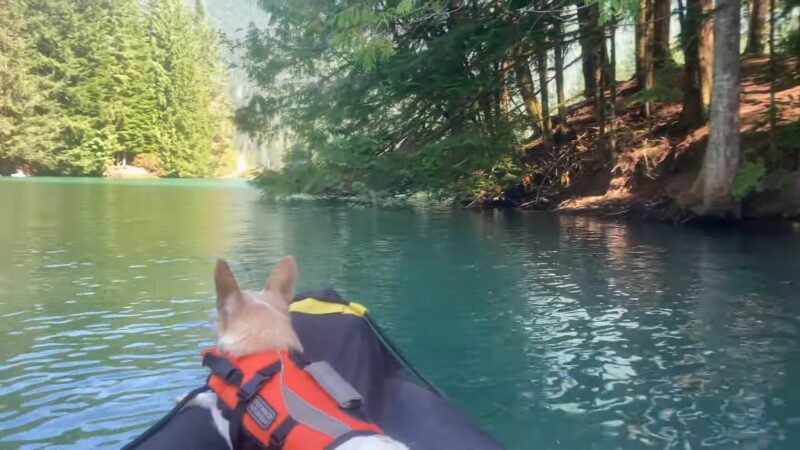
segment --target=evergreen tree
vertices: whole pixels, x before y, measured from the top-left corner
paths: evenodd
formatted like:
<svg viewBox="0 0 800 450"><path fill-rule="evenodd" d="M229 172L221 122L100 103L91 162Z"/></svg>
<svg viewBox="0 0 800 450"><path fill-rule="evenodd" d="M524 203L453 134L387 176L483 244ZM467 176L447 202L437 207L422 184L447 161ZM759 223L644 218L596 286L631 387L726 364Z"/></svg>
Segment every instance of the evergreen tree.
<svg viewBox="0 0 800 450"><path fill-rule="evenodd" d="M73 2L62 0L47 1L43 0L24 1L22 11L25 18L23 50L25 60L21 67L22 77L30 92L22 105L22 113L16 131L8 143L7 158L18 164L28 164L45 173L53 173L58 171L64 151L75 147L75 133L67 133L73 130L74 122L65 111L70 103L69 90L74 87L81 68L74 64L73 47L75 43L75 36L81 25L81 17Z"/></svg>
<svg viewBox="0 0 800 450"><path fill-rule="evenodd" d="M115 101L111 119L117 136L118 146L115 153L117 163L135 161L138 155L156 155L160 149L157 130L159 118L155 80L155 64L152 59L152 48L146 27L146 19L139 5L128 0L114 0L119 4L120 18L114 33L113 57L115 64L110 69L113 83L109 88ZM159 168L157 164L148 168L158 172Z"/></svg>
<svg viewBox="0 0 800 450"><path fill-rule="evenodd" d="M16 131L19 121L23 115L22 104L26 95L22 74L23 70L23 50L24 50L22 33L23 29L21 5L18 0L0 0L0 163L6 161L9 166L13 163L11 156L9 142ZM11 171L11 167L3 167L0 164L0 172Z"/></svg>
<svg viewBox="0 0 800 450"><path fill-rule="evenodd" d="M151 14L147 15L138 0L0 0L0 49L0 166L11 168L26 164L42 174L101 175L115 162L146 161L149 169L172 176L201 176L210 174L216 164L230 156L230 128L217 37L206 24L204 14L186 7L180 0L153 2Z"/></svg>
<svg viewBox="0 0 800 450"><path fill-rule="evenodd" d="M218 37L206 25L202 8L198 8L193 12L187 9L182 0L152 0L150 4L149 31L154 47L154 57L156 64L156 78L155 83L158 94L160 159L165 174L176 176L205 176L211 174L215 137L221 143L219 136L220 116L212 108L221 106L219 100L222 90L219 65ZM216 149L218 153L227 151Z"/></svg>

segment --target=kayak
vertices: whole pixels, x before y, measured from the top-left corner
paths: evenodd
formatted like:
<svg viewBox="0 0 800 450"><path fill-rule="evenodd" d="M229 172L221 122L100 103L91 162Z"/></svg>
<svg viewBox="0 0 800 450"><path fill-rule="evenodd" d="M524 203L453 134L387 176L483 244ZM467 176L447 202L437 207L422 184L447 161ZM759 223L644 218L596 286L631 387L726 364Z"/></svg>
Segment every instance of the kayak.
<svg viewBox="0 0 800 450"><path fill-rule="evenodd" d="M502 446L449 401L444 394L408 361L380 328L363 305L346 301L333 289L325 289L297 295L290 307L292 322L303 346L305 358L310 361L327 361L361 396L360 412L367 416L388 435L405 444L412 450L501 450ZM199 407L183 407L188 400L209 388L201 386L186 395L184 399L162 418L123 448L127 450L152 450L175 449L217 450L227 449L226 441L215 431L210 411Z"/></svg>

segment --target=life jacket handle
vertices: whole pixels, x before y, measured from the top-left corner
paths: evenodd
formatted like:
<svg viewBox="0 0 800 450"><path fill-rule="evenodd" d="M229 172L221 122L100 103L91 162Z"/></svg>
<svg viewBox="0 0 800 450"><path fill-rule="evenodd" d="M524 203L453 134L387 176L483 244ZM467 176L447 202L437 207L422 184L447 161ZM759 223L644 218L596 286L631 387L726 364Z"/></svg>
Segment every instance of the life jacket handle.
<svg viewBox="0 0 800 450"><path fill-rule="evenodd" d="M253 399L254 396L257 395L264 383L271 379L276 374L280 372L282 367L281 360L277 360L271 364L257 371L244 385L240 386L237 392L237 397L240 401L247 402Z"/></svg>
<svg viewBox="0 0 800 450"><path fill-rule="evenodd" d="M218 356L210 352L208 352L203 355L202 364L210 369L212 373L220 377L228 384L236 385L237 386L241 384L243 376L242 372L232 364L226 358Z"/></svg>

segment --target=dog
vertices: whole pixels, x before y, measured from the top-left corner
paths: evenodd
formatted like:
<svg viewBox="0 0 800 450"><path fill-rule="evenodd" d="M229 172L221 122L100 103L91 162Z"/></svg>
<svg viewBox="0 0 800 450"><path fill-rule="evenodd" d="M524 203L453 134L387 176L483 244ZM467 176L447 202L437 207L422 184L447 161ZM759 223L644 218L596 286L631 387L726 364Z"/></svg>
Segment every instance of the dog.
<svg viewBox="0 0 800 450"><path fill-rule="evenodd" d="M288 306L292 300L297 276L297 265L290 255L280 260L262 291L244 291L240 289L234 276L227 263L221 259L217 261L214 278L215 282L217 314L217 350L221 355L233 357L240 357L272 351L287 351L302 352L302 344L292 326ZM352 437L334 447L337 450L409 450L407 446L387 436L379 434ZM199 406L210 410L216 429L225 440L229 448L234 449L230 437L230 424L218 407L218 396L212 390L196 395L186 406Z"/></svg>

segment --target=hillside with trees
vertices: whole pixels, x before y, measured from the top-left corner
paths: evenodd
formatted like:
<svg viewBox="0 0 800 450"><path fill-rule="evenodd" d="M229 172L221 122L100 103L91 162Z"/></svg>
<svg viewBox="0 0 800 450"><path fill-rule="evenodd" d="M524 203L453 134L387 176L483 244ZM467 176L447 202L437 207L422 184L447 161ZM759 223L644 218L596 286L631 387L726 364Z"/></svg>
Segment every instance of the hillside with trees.
<svg viewBox="0 0 800 450"><path fill-rule="evenodd" d="M243 44L247 52L246 70L261 92L237 114L237 125L253 133L269 133L288 126L296 137L281 171L265 171L256 182L268 193L278 195L297 193L342 197L396 197L423 192L467 204L605 211L609 212L654 211L676 217L707 216L800 215L800 78L797 60L800 49L797 0L727 0L714 3L710 0L512 0L507 2L458 0L425 2L414 0L319 2L290 0L259 3L270 16L269 25L251 28ZM582 75L582 93L571 97L565 90L564 72L577 64ZM633 55L620 53L617 36L626 30L635 30ZM632 57L636 66L631 80L617 76L618 61Z"/></svg>
<svg viewBox="0 0 800 450"><path fill-rule="evenodd" d="M192 9L182 0L79 0L0 0L0 175L22 168L28 172L45 175L104 175L115 166L134 165L160 176L197 177L232 171L234 161L231 146L232 126L225 89L225 75L220 59L221 49L218 34L207 25L203 3L198 0Z"/></svg>

